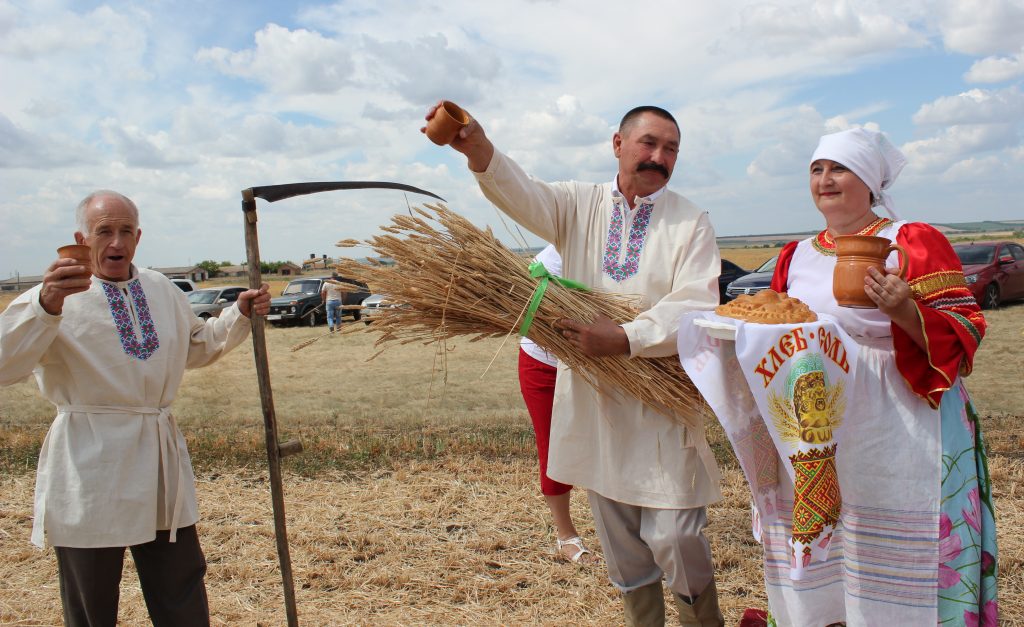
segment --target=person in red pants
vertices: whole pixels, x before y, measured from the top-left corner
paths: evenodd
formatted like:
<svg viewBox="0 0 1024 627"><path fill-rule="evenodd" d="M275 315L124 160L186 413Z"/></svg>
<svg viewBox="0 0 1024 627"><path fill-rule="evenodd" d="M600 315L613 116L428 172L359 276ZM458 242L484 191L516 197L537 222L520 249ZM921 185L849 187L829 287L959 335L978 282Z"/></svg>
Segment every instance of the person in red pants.
<svg viewBox="0 0 1024 627"><path fill-rule="evenodd" d="M570 493L572 486L557 482L547 476L548 449L556 375L556 358L524 336L521 340L519 359L519 379L521 391L534 428L540 469L540 485L556 528L556 550L559 555L576 563L590 564L596 558L584 545L571 518L570 509ZM561 259L554 247L549 245L535 257L553 274L561 275Z"/></svg>

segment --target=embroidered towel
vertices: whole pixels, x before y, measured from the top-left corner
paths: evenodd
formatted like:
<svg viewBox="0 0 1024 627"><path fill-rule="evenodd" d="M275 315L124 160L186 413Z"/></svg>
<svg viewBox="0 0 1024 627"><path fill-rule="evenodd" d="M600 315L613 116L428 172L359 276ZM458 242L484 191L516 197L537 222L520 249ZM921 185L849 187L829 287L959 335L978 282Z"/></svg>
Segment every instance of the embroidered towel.
<svg viewBox="0 0 1024 627"><path fill-rule="evenodd" d="M834 529L839 524L842 502L835 462L836 448L841 445L842 422L846 409L853 401L846 391L853 389L858 347L828 315L813 323L769 325L751 324L718 316L708 311L684 315L679 332L680 358L684 368L715 411L736 452L755 499L754 532L759 536L760 524L775 520L777 488L767 479L772 470L764 435L770 437L776 460L785 469L794 487L790 566L791 579L801 580L804 567L826 558ZM713 346L705 331L692 322L697 317L736 324L734 358L726 345ZM757 409L749 408L748 395L753 399Z"/></svg>

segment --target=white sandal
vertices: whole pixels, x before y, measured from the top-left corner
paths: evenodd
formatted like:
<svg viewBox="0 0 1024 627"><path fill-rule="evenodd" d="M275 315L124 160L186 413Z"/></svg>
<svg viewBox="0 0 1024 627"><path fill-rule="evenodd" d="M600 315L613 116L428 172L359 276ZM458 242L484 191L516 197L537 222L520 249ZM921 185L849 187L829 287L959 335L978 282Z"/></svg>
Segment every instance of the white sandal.
<svg viewBox="0 0 1024 627"><path fill-rule="evenodd" d="M582 540L578 535L564 540L562 540L556 537L556 551L558 555L564 559L568 559L574 563L579 563L583 555L588 554L592 554L584 545ZM570 545L579 550L571 557L567 558L562 551L562 548Z"/></svg>

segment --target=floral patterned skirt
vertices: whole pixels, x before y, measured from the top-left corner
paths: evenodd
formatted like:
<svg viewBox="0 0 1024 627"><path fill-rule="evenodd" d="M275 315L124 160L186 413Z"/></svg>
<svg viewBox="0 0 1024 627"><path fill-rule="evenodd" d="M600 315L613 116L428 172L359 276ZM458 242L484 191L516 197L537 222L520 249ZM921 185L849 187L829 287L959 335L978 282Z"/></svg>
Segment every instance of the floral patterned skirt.
<svg viewBox="0 0 1024 627"><path fill-rule="evenodd" d="M978 416L961 382L956 387L945 394L940 407L942 420L943 462L939 540L939 593L938 613L940 625L996 626L998 613L996 590L997 566L996 531L986 455Z"/></svg>

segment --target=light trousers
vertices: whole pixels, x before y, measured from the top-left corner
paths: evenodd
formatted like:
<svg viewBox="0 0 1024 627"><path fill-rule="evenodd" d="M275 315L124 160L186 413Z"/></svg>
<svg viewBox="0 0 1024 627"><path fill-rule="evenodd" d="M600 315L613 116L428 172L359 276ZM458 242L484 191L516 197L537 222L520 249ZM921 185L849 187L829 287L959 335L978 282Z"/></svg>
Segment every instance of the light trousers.
<svg viewBox="0 0 1024 627"><path fill-rule="evenodd" d="M673 592L692 598L700 594L711 582L714 574L710 545L703 533L706 523L706 509L702 507L686 509L659 509L630 505L612 500L588 490L588 496L611 582L622 592L626 593L658 581L664 576L667 585Z"/></svg>

